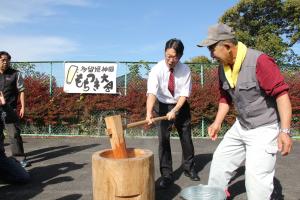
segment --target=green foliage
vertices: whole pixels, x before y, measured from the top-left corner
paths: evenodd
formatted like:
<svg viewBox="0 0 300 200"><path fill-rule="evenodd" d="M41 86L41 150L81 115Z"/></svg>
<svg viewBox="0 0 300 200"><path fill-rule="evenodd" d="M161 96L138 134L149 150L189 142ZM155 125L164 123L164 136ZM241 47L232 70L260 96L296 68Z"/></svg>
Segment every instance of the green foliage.
<svg viewBox="0 0 300 200"><path fill-rule="evenodd" d="M298 0L286 0L286 1L284 5L284 10L286 19L290 22L291 26L285 27L286 29L286 33L288 38L290 38L290 42L289 46L293 46L295 43L299 42L300 34L300 1Z"/></svg>
<svg viewBox="0 0 300 200"><path fill-rule="evenodd" d="M197 63L208 64L212 64L212 61L208 58L205 56L197 56L195 57L194 57L187 61L185 62L193 63Z"/></svg>
<svg viewBox="0 0 300 200"><path fill-rule="evenodd" d="M25 77L33 75L35 72L36 74L35 67L36 67L35 64L30 63L26 62L23 62L19 63L11 63L11 67L18 70L22 72Z"/></svg>
<svg viewBox="0 0 300 200"><path fill-rule="evenodd" d="M238 4L226 11L219 21L225 23L234 28L237 38L249 47L263 51L276 59L279 64L288 63L295 65L299 65L300 63L299 56L292 51L293 46L300 41L300 4L298 0L241 0Z"/></svg>
<svg viewBox="0 0 300 200"><path fill-rule="evenodd" d="M142 60L136 63L130 64L128 65L129 69L129 73L131 77L132 81L134 81L138 78L139 78L141 74L140 73L140 69L144 69L146 70L146 74L148 74L150 71L150 67L148 62Z"/></svg>
<svg viewBox="0 0 300 200"><path fill-rule="evenodd" d="M189 60L188 60L184 62L188 64L190 68L193 73L200 74L201 72L201 64L203 64L207 66L211 66L212 62L210 59L205 56L198 56L194 57Z"/></svg>

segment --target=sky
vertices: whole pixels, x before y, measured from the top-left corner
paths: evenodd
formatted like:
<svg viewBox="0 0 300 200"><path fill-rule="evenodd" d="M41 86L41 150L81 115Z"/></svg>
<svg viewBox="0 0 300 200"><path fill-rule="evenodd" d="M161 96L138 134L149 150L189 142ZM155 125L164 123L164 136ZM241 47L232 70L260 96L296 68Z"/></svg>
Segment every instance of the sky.
<svg viewBox="0 0 300 200"><path fill-rule="evenodd" d="M237 4L239 0L188 0L184 1L180 0L65 0L0 0L1 4L0 11L0 50L8 51L12 56L12 61L137 61L141 60L155 62L163 59L165 42L172 38L180 38L184 44L185 49L182 61L188 60L195 56L204 55L209 57L208 49L195 47L199 42L206 37L208 27L216 23L226 10Z"/></svg>

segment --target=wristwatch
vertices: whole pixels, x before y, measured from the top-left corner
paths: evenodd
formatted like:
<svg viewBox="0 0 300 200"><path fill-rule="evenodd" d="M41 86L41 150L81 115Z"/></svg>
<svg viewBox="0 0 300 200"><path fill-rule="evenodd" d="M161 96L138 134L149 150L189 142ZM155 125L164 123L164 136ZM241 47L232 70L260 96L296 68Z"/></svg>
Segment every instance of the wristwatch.
<svg viewBox="0 0 300 200"><path fill-rule="evenodd" d="M280 134L281 132L284 133L288 134L291 138L292 136L292 134L290 129L288 128L280 128L279 130Z"/></svg>

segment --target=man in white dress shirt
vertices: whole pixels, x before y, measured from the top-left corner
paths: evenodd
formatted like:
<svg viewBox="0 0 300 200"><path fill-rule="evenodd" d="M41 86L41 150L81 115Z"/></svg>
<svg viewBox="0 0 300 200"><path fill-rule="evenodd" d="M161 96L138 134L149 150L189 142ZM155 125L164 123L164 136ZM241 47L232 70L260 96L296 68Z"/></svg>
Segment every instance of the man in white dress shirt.
<svg viewBox="0 0 300 200"><path fill-rule="evenodd" d="M187 100L191 92L191 72L188 66L179 61L183 54L184 46L180 40L176 39L170 39L165 46L165 59L161 61L152 68L148 78L147 91L147 108L146 119L151 125L154 111L159 116L168 116L168 120L165 120L158 122L159 152L160 171L162 177L159 184L161 188L166 188L174 182L172 175L173 171L172 166L172 161L170 141L170 130L173 124L174 124L178 132L181 142L184 174L194 181L199 181L200 179L195 170L194 153L194 148L191 136L191 122L190 107Z"/></svg>

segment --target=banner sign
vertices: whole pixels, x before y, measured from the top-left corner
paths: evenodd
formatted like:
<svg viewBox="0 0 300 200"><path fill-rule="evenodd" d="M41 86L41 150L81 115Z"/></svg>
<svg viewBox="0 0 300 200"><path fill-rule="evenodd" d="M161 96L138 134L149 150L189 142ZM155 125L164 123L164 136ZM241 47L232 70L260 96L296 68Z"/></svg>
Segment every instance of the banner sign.
<svg viewBox="0 0 300 200"><path fill-rule="evenodd" d="M64 91L67 93L109 93L113 94L116 93L116 81L117 63L65 63L65 70Z"/></svg>

